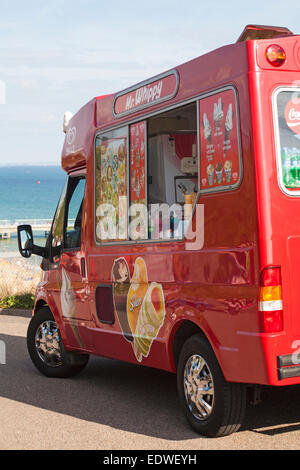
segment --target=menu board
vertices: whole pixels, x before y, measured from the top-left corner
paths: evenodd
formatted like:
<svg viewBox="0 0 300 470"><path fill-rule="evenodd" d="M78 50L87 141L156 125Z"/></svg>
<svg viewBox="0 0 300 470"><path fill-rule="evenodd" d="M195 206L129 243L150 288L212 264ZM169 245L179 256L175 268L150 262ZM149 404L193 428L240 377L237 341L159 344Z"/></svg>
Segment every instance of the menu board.
<svg viewBox="0 0 300 470"><path fill-rule="evenodd" d="M96 149L96 208L102 205L112 206L111 215L105 219L113 226L109 227L104 226L99 228L97 237L102 239L101 234L111 233L117 235L110 237L103 237L112 239L120 237L120 226L119 228L120 219L125 209L127 212L127 160L126 137L119 137L105 140L100 140L99 144Z"/></svg>
<svg viewBox="0 0 300 470"><path fill-rule="evenodd" d="M142 204L146 207L146 180L147 176L146 167L146 121L142 121L130 126L130 198L131 204ZM140 232L138 238L143 238L147 235L144 232L146 228L146 218L139 228Z"/></svg>
<svg viewBox="0 0 300 470"><path fill-rule="evenodd" d="M240 178L240 169L239 146L237 127L236 100L234 90L227 90L203 99L199 102L200 130L201 180L201 189L222 188L237 184Z"/></svg>
<svg viewBox="0 0 300 470"><path fill-rule="evenodd" d="M130 172L131 176L130 189L131 202L146 203L146 171L145 156L146 134L146 123L147 122L143 121L130 126Z"/></svg>

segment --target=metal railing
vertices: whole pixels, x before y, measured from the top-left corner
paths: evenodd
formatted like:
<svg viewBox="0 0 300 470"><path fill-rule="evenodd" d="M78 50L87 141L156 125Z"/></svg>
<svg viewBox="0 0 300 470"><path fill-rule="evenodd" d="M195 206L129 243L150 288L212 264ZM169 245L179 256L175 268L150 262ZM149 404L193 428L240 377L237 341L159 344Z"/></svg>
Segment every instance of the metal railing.
<svg viewBox="0 0 300 470"><path fill-rule="evenodd" d="M0 238L10 238L11 234L16 233L18 225L31 225L33 231L41 231L50 232L52 224L52 219L24 219L10 220L4 219L6 220L0 220ZM69 219L68 222L70 226L74 225L76 219Z"/></svg>
<svg viewBox="0 0 300 470"><path fill-rule="evenodd" d="M39 265L21 257L16 251L12 253L8 252L6 253L2 253L0 257L0 299L10 296L34 293L37 285L40 281L42 272Z"/></svg>
<svg viewBox="0 0 300 470"><path fill-rule="evenodd" d="M52 224L52 220L50 219L24 219L22 220L0 220L0 229L16 229L18 225L31 225L33 229L35 228L37 229L42 226L42 230L45 226L46 227L50 228Z"/></svg>

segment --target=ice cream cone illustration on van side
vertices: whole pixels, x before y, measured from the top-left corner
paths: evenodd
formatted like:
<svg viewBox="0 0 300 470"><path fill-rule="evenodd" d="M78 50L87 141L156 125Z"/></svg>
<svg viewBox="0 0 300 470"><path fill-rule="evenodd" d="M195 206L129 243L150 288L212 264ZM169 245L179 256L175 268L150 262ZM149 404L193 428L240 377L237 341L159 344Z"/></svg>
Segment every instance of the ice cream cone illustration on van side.
<svg viewBox="0 0 300 470"><path fill-rule="evenodd" d="M231 161L227 160L226 160L224 164L224 169L227 183L228 182L232 181L231 180L232 163Z"/></svg>
<svg viewBox="0 0 300 470"><path fill-rule="evenodd" d="M141 361L143 356L148 357L153 341L157 336L160 329L164 322L165 316L165 308L163 290L161 284L152 282L149 287L143 301L142 307L140 311L135 331L134 348L135 355L138 361Z"/></svg>
<svg viewBox="0 0 300 470"><path fill-rule="evenodd" d="M219 148L219 137L222 133L220 129L221 129L224 114L223 111L223 107L221 98L219 98L217 103L214 103L213 118L214 125L215 129L215 134L217 137L217 144Z"/></svg>
<svg viewBox="0 0 300 470"><path fill-rule="evenodd" d="M135 261L133 274L130 286L127 297L127 314L128 322L133 336L135 333L137 323L139 314L142 306L143 301L149 286L148 282L148 278L146 265L142 257L138 257Z"/></svg>
<svg viewBox="0 0 300 470"><path fill-rule="evenodd" d="M204 137L207 142L207 145L211 145L212 141L212 130L206 113L204 113L203 116L203 123L204 133Z"/></svg>
<svg viewBox="0 0 300 470"><path fill-rule="evenodd" d="M153 282L149 285L148 279L147 268L143 257L138 257L135 261L134 270L127 298L127 314L128 320L133 336L132 348L136 358L140 363L143 358L148 356L153 342L159 331L164 321L165 315L165 310L163 290L161 284Z"/></svg>
<svg viewBox="0 0 300 470"><path fill-rule="evenodd" d="M210 163L207 167L207 172L208 182L209 186L212 186L214 181L214 166L211 164Z"/></svg>
<svg viewBox="0 0 300 470"><path fill-rule="evenodd" d="M232 104L229 104L229 105L225 120L225 126L224 141L226 142L230 140L230 136L232 131L233 125L233 115Z"/></svg>
<svg viewBox="0 0 300 470"><path fill-rule="evenodd" d="M71 319L76 319L75 304L75 295L73 290L71 286L71 282L64 268L63 267L61 272L62 278L62 283L60 293L61 306L63 315L64 316ZM77 325L70 323L70 325L76 340L82 349L84 345L79 333Z"/></svg>
<svg viewBox="0 0 300 470"><path fill-rule="evenodd" d="M223 167L222 163L220 162L219 161L216 165L215 171L216 173L217 180L217 184L221 184L222 183Z"/></svg>
<svg viewBox="0 0 300 470"><path fill-rule="evenodd" d="M112 277L113 295L113 300L114 306L121 328L123 334L126 340L131 342L133 339L132 331L128 322L127 311L127 297L130 287L130 274L128 265L126 259L122 257L115 260L113 264L111 279Z"/></svg>
<svg viewBox="0 0 300 470"><path fill-rule="evenodd" d="M233 127L233 119L234 113L232 109L232 104L229 104L229 105L225 120L224 133L224 158L226 158L226 151L231 148L230 145L230 138Z"/></svg>

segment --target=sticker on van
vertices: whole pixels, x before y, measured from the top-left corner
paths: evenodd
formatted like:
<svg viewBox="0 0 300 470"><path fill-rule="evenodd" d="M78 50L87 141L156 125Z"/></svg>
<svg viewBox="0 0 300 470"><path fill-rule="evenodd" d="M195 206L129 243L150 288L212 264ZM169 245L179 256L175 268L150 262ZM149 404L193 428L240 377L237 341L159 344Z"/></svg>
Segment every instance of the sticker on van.
<svg viewBox="0 0 300 470"><path fill-rule="evenodd" d="M300 135L300 98L296 99L294 98L287 103L285 110L285 119L288 126L293 132L299 135Z"/></svg>
<svg viewBox="0 0 300 470"><path fill-rule="evenodd" d="M135 261L133 275L131 279L128 265L126 259L122 257L115 260L112 268L113 296L114 305L123 335L127 341L131 343L135 357L140 362L149 355L152 344L164 322L165 318L165 305L163 289L161 284L154 282L149 283L146 263L142 257L138 257Z"/></svg>

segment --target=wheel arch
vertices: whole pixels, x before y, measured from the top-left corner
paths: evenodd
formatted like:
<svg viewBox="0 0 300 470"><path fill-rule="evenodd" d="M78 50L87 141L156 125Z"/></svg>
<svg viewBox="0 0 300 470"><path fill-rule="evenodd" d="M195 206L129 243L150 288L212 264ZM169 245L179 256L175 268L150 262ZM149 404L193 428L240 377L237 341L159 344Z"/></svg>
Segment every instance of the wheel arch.
<svg viewBox="0 0 300 470"><path fill-rule="evenodd" d="M47 307L51 312L59 328L61 336L62 339L64 344L67 345L68 344L63 321L56 304L51 296L46 296L42 295L42 296L36 298L36 300L33 311L33 315L34 315L40 310L45 307Z"/></svg>
<svg viewBox="0 0 300 470"><path fill-rule="evenodd" d="M176 370L179 358L180 352L186 340L195 334L201 334L208 342L211 345L207 335L201 327L193 321L185 319L175 326L172 332L170 340L170 352L173 360L173 364L174 370Z"/></svg>
<svg viewBox="0 0 300 470"><path fill-rule="evenodd" d="M49 308L50 308L47 302L43 299L39 299L36 303L34 307L34 313L35 315L37 311L46 306Z"/></svg>

